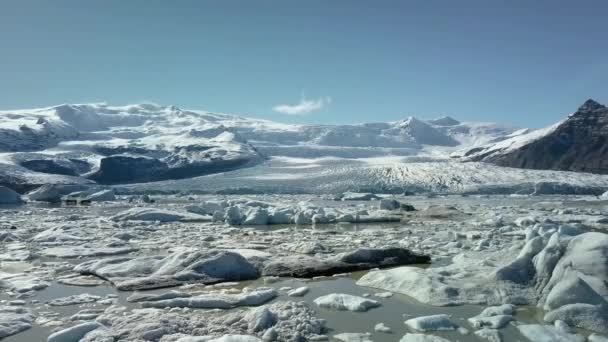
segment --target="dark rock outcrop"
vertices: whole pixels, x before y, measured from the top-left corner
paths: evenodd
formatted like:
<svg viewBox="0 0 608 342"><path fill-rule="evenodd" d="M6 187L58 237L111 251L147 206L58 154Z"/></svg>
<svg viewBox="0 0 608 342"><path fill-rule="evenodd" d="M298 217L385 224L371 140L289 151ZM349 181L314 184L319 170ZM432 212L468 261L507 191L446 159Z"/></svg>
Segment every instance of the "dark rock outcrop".
<svg viewBox="0 0 608 342"><path fill-rule="evenodd" d="M157 180L169 170L167 164L162 162L157 159L144 157L118 156L112 156L101 159L99 170L89 178L101 184L116 184L134 182L148 182Z"/></svg>
<svg viewBox="0 0 608 342"><path fill-rule="evenodd" d="M588 100L572 115L552 132L517 149L506 153L484 156L482 160L501 166L531 169L558 170L595 173L602 174L608 174L608 108L592 100Z"/></svg>
<svg viewBox="0 0 608 342"><path fill-rule="evenodd" d="M93 180L100 184L116 184L139 183L178 179L190 178L215 173L228 171L252 165L260 160L247 158L223 159L207 160L195 162L187 162L169 164L170 159L166 158L162 160L141 156L131 156L119 155L102 158L98 171L89 176L89 179Z"/></svg>

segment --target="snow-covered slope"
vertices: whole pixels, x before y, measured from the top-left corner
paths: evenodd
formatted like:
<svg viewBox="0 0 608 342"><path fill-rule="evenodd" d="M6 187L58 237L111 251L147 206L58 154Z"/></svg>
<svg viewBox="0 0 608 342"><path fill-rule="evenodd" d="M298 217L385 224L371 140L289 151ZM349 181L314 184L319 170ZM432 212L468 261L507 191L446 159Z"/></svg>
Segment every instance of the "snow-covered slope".
<svg viewBox="0 0 608 342"><path fill-rule="evenodd" d="M426 122L412 117L397 122L350 125L290 125L232 115L180 109L174 106L161 106L153 104L143 104L123 106L111 106L104 104L87 104L73 105L66 104L47 108L0 112L0 152L4 152L0 160L6 167L0 168L4 184L8 185L12 182L35 185L30 179L40 179L37 174L86 178L102 184L119 184L187 178L254 165L271 156L366 158L382 156L408 156L419 155L435 158L446 158L451 151L483 141L494 140L511 133L515 129L489 124L463 124L449 118ZM18 177L8 170L20 170Z"/></svg>
<svg viewBox="0 0 608 342"><path fill-rule="evenodd" d="M102 104L86 104L82 105L62 105L49 108L0 112L2 123L0 130L0 151L5 152L0 160L5 164L1 167L3 182L8 185L6 179L13 175L17 184L33 183L34 176L39 173L77 177L107 184L162 180L191 177L255 164L263 159L256 149L235 131L223 125L223 121L229 122L240 120L232 116L185 111L173 106L160 106L148 104L113 107ZM10 172L11 168L4 165L9 165L19 170L26 169L21 178Z"/></svg>
<svg viewBox="0 0 608 342"><path fill-rule="evenodd" d="M392 191L411 188L418 191L464 191L475 184L538 182L548 181L563 176L516 172L478 164L474 166L445 162L461 151L467 151L489 144L497 149L527 137L524 130L499 124L461 122L449 117L426 121L411 117L395 122L346 125L292 125L244 117L149 104L114 106L103 104L82 104L78 105L63 105L40 109L0 111L0 184L23 191L47 183L137 184L130 188L135 189L232 191L254 188L258 191L331 192L341 189L374 189ZM594 179L591 184L602 187L604 179ZM483 172L477 173L474 168L482 168Z"/></svg>
<svg viewBox="0 0 608 342"><path fill-rule="evenodd" d="M463 160L470 161L480 161L486 158L494 157L512 152L545 136L551 133L564 122L560 120L560 122L545 128L534 130L525 129L519 130L507 136L502 140L495 142L490 142L476 146L470 149L465 149L453 154L454 155L461 153Z"/></svg>

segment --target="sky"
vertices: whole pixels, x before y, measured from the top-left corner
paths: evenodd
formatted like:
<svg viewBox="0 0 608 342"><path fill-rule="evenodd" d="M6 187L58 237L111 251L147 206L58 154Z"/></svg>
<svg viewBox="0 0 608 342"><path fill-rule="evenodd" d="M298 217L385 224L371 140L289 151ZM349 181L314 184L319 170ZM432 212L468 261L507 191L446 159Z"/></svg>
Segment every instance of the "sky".
<svg viewBox="0 0 608 342"><path fill-rule="evenodd" d="M430 118L448 115L464 121L496 121L524 127L543 127L563 118L589 98L608 104L608 1L520 0L443 0L374 1L342 0L239 0L206 1L202 0L1 0L0 5L0 109L44 107L64 103L106 102L114 105L147 102L242 115L292 123L348 123L392 121L411 116Z"/></svg>

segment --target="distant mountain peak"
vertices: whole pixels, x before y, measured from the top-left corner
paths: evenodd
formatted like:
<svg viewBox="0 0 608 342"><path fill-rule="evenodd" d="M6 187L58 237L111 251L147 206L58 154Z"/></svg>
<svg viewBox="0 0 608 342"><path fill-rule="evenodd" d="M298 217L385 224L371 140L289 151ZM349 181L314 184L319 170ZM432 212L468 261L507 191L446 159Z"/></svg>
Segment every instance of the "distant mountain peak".
<svg viewBox="0 0 608 342"><path fill-rule="evenodd" d="M587 99L589 100L585 101L583 105L578 108L578 111L581 112L594 111L598 109L602 109L606 107L592 99Z"/></svg>
<svg viewBox="0 0 608 342"><path fill-rule="evenodd" d="M428 122L434 125L441 126L455 126L461 124L461 122L449 116L443 116L435 119L429 120L428 121Z"/></svg>
<svg viewBox="0 0 608 342"><path fill-rule="evenodd" d="M512 146L506 146L502 141L491 149L482 150L475 152L479 156L472 159L495 163L500 166L534 169L557 170L608 174L608 108L589 98L575 113L565 120L547 128L518 137L514 137L510 140L505 140L512 142Z"/></svg>

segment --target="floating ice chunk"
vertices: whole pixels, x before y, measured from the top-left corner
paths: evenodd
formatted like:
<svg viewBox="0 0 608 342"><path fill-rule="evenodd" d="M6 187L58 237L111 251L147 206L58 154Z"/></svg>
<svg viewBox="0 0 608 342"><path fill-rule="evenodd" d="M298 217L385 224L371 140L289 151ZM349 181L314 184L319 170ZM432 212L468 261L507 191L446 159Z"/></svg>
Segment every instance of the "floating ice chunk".
<svg viewBox="0 0 608 342"><path fill-rule="evenodd" d="M231 206L227 208L226 209L224 215L224 219L227 224L234 225L241 225L245 221L246 217L244 213L242 211L240 207L236 206Z"/></svg>
<svg viewBox="0 0 608 342"><path fill-rule="evenodd" d="M309 292L309 288L305 286L304 287L300 287L292 290L287 293L288 296L291 297L301 297L305 295Z"/></svg>
<svg viewBox="0 0 608 342"><path fill-rule="evenodd" d="M208 342L262 342L262 340L257 337L249 335L225 335L221 337L208 340ZM183 342L189 342L187 340ZM199 342L197 341L192 341L195 342Z"/></svg>
<svg viewBox="0 0 608 342"><path fill-rule="evenodd" d="M49 286L49 283L33 275L24 273L12 274L0 272L0 288L8 289L16 292L23 293L33 291L38 291L43 289Z"/></svg>
<svg viewBox="0 0 608 342"><path fill-rule="evenodd" d="M350 192L346 192L341 195L340 199L343 201L368 201L373 199L377 199L381 198L372 193L360 193Z"/></svg>
<svg viewBox="0 0 608 342"><path fill-rule="evenodd" d="M47 342L77 342L81 340L86 334L92 331L101 327L101 324L93 321L84 323L56 332L52 334L48 337Z"/></svg>
<svg viewBox="0 0 608 342"><path fill-rule="evenodd" d="M267 209L263 208L255 207L257 208L252 208L247 212L245 220L244 219L243 224L248 225L267 225L269 221L269 217Z"/></svg>
<svg viewBox="0 0 608 342"><path fill-rule="evenodd" d="M33 255L26 244L19 242L14 242L12 243L6 243L4 246L7 251L6 253L0 253L0 261L24 261L32 259Z"/></svg>
<svg viewBox="0 0 608 342"><path fill-rule="evenodd" d="M361 297L345 294L338 294L334 293L320 297L314 300L314 301L319 307L338 310L343 311L352 311L363 312L368 310L372 308L379 307L381 304L377 301Z"/></svg>
<svg viewBox="0 0 608 342"><path fill-rule="evenodd" d="M483 317L476 316L478 317L469 318L469 321L473 327L478 328L487 327L493 329L499 329L504 327L510 322L514 320L514 317L510 315L497 315L495 316L489 316Z"/></svg>
<svg viewBox="0 0 608 342"><path fill-rule="evenodd" d="M341 333L333 336L335 340L345 342L373 342L371 339L371 334L369 333Z"/></svg>
<svg viewBox="0 0 608 342"><path fill-rule="evenodd" d="M244 318L248 323L248 331L253 332L258 332L266 330L274 326L277 322L277 315L269 310L267 307L259 307L250 310L245 316Z"/></svg>
<svg viewBox="0 0 608 342"><path fill-rule="evenodd" d="M484 340L491 342L502 342L503 340L501 335L499 331L495 329L484 328L475 332L473 333L481 339Z"/></svg>
<svg viewBox="0 0 608 342"><path fill-rule="evenodd" d="M74 271L83 274L93 274L110 281L120 290L147 289L178 285L185 283L215 283L227 281L239 281L259 278L259 272L256 267L239 254L228 252L215 251L204 253L194 251L183 251L166 256L156 256L132 258L113 258L87 261L75 267Z"/></svg>
<svg viewBox="0 0 608 342"><path fill-rule="evenodd" d="M102 298L99 296L87 294L79 294L61 298L57 298L49 301L48 304L52 306L62 306L75 305L96 302Z"/></svg>
<svg viewBox="0 0 608 342"><path fill-rule="evenodd" d="M43 231L34 236L31 240L37 242L47 242L70 241L87 241L93 239L91 238L82 237L71 234L70 230L72 230L70 226L56 226Z"/></svg>
<svg viewBox="0 0 608 342"><path fill-rule="evenodd" d="M379 332L387 333L391 333L392 332L391 328L386 325L383 323L379 323L374 326L374 331Z"/></svg>
<svg viewBox="0 0 608 342"><path fill-rule="evenodd" d="M608 334L608 308L605 304L601 305L597 305L578 303L561 306L555 310L548 312L543 319L548 322L554 322L558 320L563 321L569 325L578 327L597 332Z"/></svg>
<svg viewBox="0 0 608 342"><path fill-rule="evenodd" d="M402 337L399 341L400 342L451 342L450 340L437 336L431 335L412 333L408 333Z"/></svg>
<svg viewBox="0 0 608 342"><path fill-rule="evenodd" d="M533 342L584 342L585 338L580 335L563 332L551 325L529 324L525 325L518 325L517 327L521 334Z"/></svg>
<svg viewBox="0 0 608 342"><path fill-rule="evenodd" d="M154 208L141 208L135 207L121 212L113 216L111 219L115 221L153 221L166 222L189 221L194 221L211 220L203 216L186 213L181 213L165 210Z"/></svg>
<svg viewBox="0 0 608 342"><path fill-rule="evenodd" d="M46 184L33 191L28 193L27 196L31 201L39 201L56 203L61 201L62 196L76 191L82 191L87 189L87 186L82 185L64 184Z"/></svg>
<svg viewBox="0 0 608 342"><path fill-rule="evenodd" d="M582 279L575 273L568 273L567 276L554 286L549 293L545 301L544 309L548 311L570 304L583 303L597 305L605 305L607 304L603 297L601 296L590 287L589 284Z"/></svg>
<svg viewBox="0 0 608 342"><path fill-rule="evenodd" d="M532 217L519 217L521 218L517 218L514 222L517 226L522 227L527 227L532 226L537 223L536 219Z"/></svg>
<svg viewBox="0 0 608 342"><path fill-rule="evenodd" d="M34 318L29 309L21 307L8 306L0 305L0 339L13 335L31 328Z"/></svg>
<svg viewBox="0 0 608 342"><path fill-rule="evenodd" d="M304 241L306 242L301 242L294 244L286 244L286 250L302 254L308 254L327 253L331 251L331 249L321 243L317 241Z"/></svg>
<svg viewBox="0 0 608 342"><path fill-rule="evenodd" d="M70 275L58 277L57 280L58 283L66 285L79 286L95 286L104 285L105 281L96 277L90 276L84 276L76 274L70 274Z"/></svg>
<svg viewBox="0 0 608 342"><path fill-rule="evenodd" d="M104 245L86 244L78 246L67 246L51 247L43 249L40 253L45 256L64 258L93 257L108 256L125 254L138 250L129 244L102 246Z"/></svg>
<svg viewBox="0 0 608 342"><path fill-rule="evenodd" d="M277 297L278 293L275 289L269 288L259 288L252 291L234 295L226 294L206 294L189 297L180 297L176 298L152 301L142 302L142 307L151 308L185 307L194 308L203 308L210 309L214 308L223 309L228 309L240 306L256 306L261 305Z"/></svg>
<svg viewBox="0 0 608 342"><path fill-rule="evenodd" d="M412 329L422 332L435 331L443 331L456 330L459 326L451 321L449 316L444 314L440 314L438 315L424 316L418 317L405 321L405 324Z"/></svg>
<svg viewBox="0 0 608 342"><path fill-rule="evenodd" d="M157 301L178 298L190 297L191 295L187 293L183 292L175 291L170 291L160 294L153 294L138 292L136 292L127 298L128 303L129 302Z"/></svg>
<svg viewBox="0 0 608 342"><path fill-rule="evenodd" d="M193 205L186 207L186 210L190 212L202 215L213 215L216 211L223 212L228 205L227 201L205 201L198 205Z"/></svg>
<svg viewBox="0 0 608 342"><path fill-rule="evenodd" d="M286 224L293 223L293 217L294 211L290 208L270 208L269 211L269 219L268 217L269 224Z"/></svg>
<svg viewBox="0 0 608 342"><path fill-rule="evenodd" d="M468 320L471 325L476 328L489 327L487 328L498 329L503 328L505 325L514 320L513 314L514 312L514 306L509 304L505 304L500 306L489 307L485 309L478 315L474 317L469 318Z"/></svg>
<svg viewBox="0 0 608 342"><path fill-rule="evenodd" d="M375 288L398 293L406 294L424 303L430 303L436 305L442 305L461 304L465 302L467 298L463 298L455 289L441 282L441 278L436 276L427 270L416 267L405 266L386 270L373 271L369 272L357 281L357 285ZM486 297L480 292L479 297Z"/></svg>

